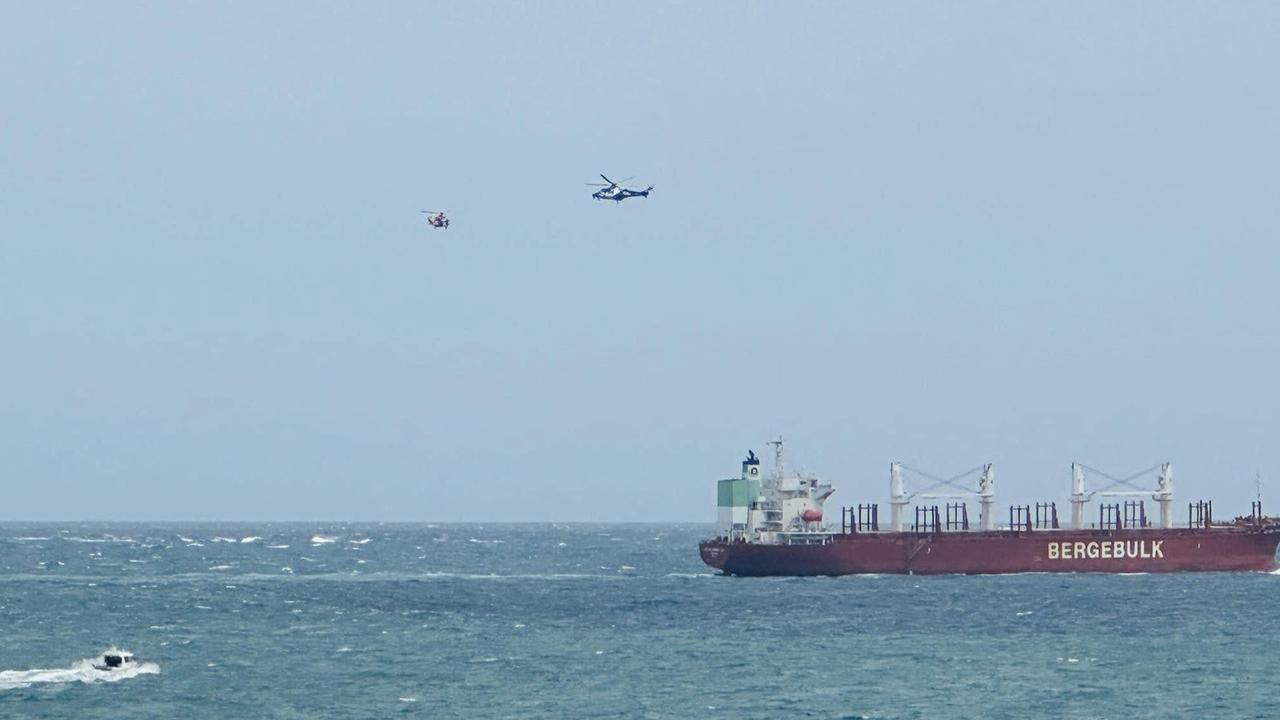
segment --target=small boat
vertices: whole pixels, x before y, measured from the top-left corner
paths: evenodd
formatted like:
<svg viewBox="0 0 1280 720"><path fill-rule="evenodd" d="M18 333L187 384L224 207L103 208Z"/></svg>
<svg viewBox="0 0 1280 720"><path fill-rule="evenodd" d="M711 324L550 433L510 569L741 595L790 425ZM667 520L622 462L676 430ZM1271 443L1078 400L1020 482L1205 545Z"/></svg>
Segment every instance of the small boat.
<svg viewBox="0 0 1280 720"><path fill-rule="evenodd" d="M124 669L134 666L137 662L136 658L131 652L113 647L105 650L98 662L93 663L94 669L101 671L112 671Z"/></svg>

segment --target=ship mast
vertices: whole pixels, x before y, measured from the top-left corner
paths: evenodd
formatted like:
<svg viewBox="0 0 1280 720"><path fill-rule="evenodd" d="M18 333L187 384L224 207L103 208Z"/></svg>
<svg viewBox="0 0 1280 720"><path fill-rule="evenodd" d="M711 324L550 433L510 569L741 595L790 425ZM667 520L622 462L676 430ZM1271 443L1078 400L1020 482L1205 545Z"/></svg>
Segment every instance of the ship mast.
<svg viewBox="0 0 1280 720"><path fill-rule="evenodd" d="M784 458L783 439L779 435L777 440L771 441L767 444L774 446L775 453L774 476L775 480L780 480L784 474Z"/></svg>

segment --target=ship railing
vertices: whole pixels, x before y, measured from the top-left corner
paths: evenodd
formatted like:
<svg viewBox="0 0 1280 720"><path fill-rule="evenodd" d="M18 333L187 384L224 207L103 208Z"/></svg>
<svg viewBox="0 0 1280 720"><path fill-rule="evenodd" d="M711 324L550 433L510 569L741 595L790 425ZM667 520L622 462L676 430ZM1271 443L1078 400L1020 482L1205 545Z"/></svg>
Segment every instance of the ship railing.
<svg viewBox="0 0 1280 720"><path fill-rule="evenodd" d="M1035 529L1059 529L1060 526L1056 507L1056 503L1052 502L1047 503L1037 502L1035 506Z"/></svg>
<svg viewBox="0 0 1280 720"><path fill-rule="evenodd" d="M827 532L800 532L798 533L779 533L778 536L782 544L791 545L827 545L833 542L833 533Z"/></svg>
<svg viewBox="0 0 1280 720"><path fill-rule="evenodd" d="M967 504L963 502L946 503L945 508L945 529L948 531L965 531L969 530L969 521L967 511Z"/></svg>
<svg viewBox="0 0 1280 720"><path fill-rule="evenodd" d="M1009 530L1031 532L1034 528L1030 505L1011 505L1009 509L1010 516L1009 525Z"/></svg>
<svg viewBox="0 0 1280 720"><path fill-rule="evenodd" d="M1235 517L1229 524L1236 526L1247 526L1258 529L1280 525L1275 518L1269 518L1263 514L1261 500L1251 501L1250 511L1249 514Z"/></svg>
<svg viewBox="0 0 1280 720"><path fill-rule="evenodd" d="M861 504L854 507L842 507L842 525L841 530L842 534L848 534L879 531L878 514L878 504Z"/></svg>
<svg viewBox="0 0 1280 720"><path fill-rule="evenodd" d="M1003 529L1024 532L1029 532L1041 530L1061 530L1055 502L1037 502L1033 505L1009 505L1009 525Z"/></svg>
<svg viewBox="0 0 1280 720"><path fill-rule="evenodd" d="M1188 528L1207 528L1211 526L1213 522L1212 515L1212 501L1207 501L1201 500L1188 504ZM1260 513L1260 501L1257 505Z"/></svg>
<svg viewBox="0 0 1280 720"><path fill-rule="evenodd" d="M1099 519L1096 526L1098 529L1111 530L1116 530L1123 529L1123 524L1121 516L1120 507L1119 503L1101 503L1098 508L1099 512Z"/></svg>
<svg viewBox="0 0 1280 720"><path fill-rule="evenodd" d="M912 527L913 532L919 534L935 534L941 532L942 525L938 508L935 504L934 506L915 506L915 521Z"/></svg>

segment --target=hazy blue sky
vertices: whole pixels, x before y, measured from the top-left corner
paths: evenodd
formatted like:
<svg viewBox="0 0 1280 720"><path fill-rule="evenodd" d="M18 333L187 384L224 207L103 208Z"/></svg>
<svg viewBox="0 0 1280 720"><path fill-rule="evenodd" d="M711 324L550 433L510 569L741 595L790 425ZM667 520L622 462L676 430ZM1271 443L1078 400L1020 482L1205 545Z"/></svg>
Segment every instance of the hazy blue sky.
<svg viewBox="0 0 1280 720"><path fill-rule="evenodd" d="M1259 469L1280 512L1280 41L1280 5L1272 3L629 3L8 3L0 36L0 519L712 520L715 478L734 474L743 452L782 432L797 463L839 486L833 502L885 501L892 459L942 473L997 462L999 503L1066 498L1073 459L1119 473L1173 460L1180 502L1214 496L1224 512L1245 510ZM584 184L602 172L657 186L651 199L593 203ZM422 227L421 208L450 211L447 233Z"/></svg>

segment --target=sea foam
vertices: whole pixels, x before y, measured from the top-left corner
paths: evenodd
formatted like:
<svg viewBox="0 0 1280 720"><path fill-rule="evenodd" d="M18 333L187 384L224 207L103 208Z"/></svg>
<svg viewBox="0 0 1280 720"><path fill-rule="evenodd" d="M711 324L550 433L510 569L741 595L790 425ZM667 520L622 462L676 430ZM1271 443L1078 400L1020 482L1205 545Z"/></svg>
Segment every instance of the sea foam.
<svg viewBox="0 0 1280 720"><path fill-rule="evenodd" d="M0 692L42 684L79 682L88 684L100 682L116 682L136 677L140 675L156 674L160 673L160 666L153 662L143 662L119 669L106 671L96 669L93 664L101 662L101 658L85 658L66 668L15 670L0 671Z"/></svg>

